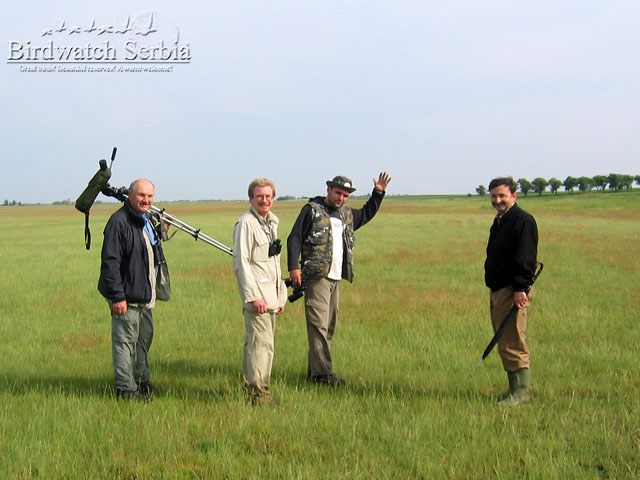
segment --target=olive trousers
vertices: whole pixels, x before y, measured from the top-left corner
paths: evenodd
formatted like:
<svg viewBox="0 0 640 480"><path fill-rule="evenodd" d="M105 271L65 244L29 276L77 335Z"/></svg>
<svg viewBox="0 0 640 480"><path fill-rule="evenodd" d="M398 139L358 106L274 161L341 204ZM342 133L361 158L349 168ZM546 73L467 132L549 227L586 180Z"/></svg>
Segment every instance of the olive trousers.
<svg viewBox="0 0 640 480"><path fill-rule="evenodd" d="M309 345L308 360L308 376L324 376L332 373L331 344L338 318L340 294L340 281L326 278L306 280L305 301L305 312Z"/></svg>
<svg viewBox="0 0 640 480"><path fill-rule="evenodd" d="M116 389L124 391L137 391L137 383L149 381L150 375L148 355L152 342L154 333L152 309L133 306L129 305L127 312L123 315L112 315L112 349L115 384Z"/></svg>

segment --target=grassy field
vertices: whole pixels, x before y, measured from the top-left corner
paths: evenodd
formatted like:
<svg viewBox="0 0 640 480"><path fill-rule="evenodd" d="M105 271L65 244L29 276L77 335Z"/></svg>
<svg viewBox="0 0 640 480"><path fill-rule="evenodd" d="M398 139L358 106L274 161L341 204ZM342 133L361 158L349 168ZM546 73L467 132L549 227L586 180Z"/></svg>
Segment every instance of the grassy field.
<svg viewBox="0 0 640 480"><path fill-rule="evenodd" d="M173 298L154 309L156 334L151 352L152 380L164 389L149 405L116 402L113 396L109 312L97 289L103 226L118 204L95 205L91 214L93 249L84 250L84 216L69 206L2 207L0 213L2 265L0 279L0 479L240 479L263 478L309 479L554 478L640 478L640 327L640 192L520 197L519 205L536 216L540 234L539 257L545 264L530 313L529 344L532 354L533 402L515 409L498 409L489 396L506 388L506 376L494 351L479 370L474 370L491 335L488 313L488 293L483 284L484 251L493 214L487 197L389 197L376 218L357 233L355 283L342 283L341 316L333 346L335 370L350 381L346 388L335 390L306 384L306 337L302 301L289 305L278 321L272 389L282 406L278 409L250 407L242 396L240 372L244 329L230 256L180 232L164 247L171 271ZM157 204L192 225L230 246L234 222L248 206L243 202ZM303 202L286 200L273 207L281 219L280 236L284 241Z"/></svg>

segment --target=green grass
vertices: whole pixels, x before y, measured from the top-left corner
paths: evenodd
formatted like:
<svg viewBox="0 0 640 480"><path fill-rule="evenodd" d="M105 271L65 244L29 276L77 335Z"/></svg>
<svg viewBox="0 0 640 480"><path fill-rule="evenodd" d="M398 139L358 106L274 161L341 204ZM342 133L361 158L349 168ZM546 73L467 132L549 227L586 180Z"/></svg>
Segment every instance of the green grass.
<svg viewBox="0 0 640 480"><path fill-rule="evenodd" d="M108 306L96 290L103 225L118 205L95 205L91 217L93 249L84 250L84 218L70 206L0 207L2 268L0 278L0 478L92 479L317 478L359 479L470 478L635 478L640 477L640 330L638 326L640 279L640 193L623 193L519 197L519 204L536 216L540 234L539 257L545 264L531 311L528 340L532 355L533 402L515 409L498 409L489 396L504 389L507 380L495 352L475 371L490 334L487 291L483 284L484 250L493 214L487 197L389 197L376 218L357 233L355 283L342 283L341 315L333 347L335 370L350 381L347 387L336 391L305 383L307 349L302 300L290 305L278 321L272 389L282 405L280 409L252 408L242 397L240 370L244 329L230 256L179 231L164 248L171 270L173 298L154 309L156 334L151 352L152 377L164 390L150 405L118 403L113 397ZM242 202L166 204L167 211L230 246L234 222L248 206ZM284 241L303 202L282 201L273 209L281 217L280 236Z"/></svg>

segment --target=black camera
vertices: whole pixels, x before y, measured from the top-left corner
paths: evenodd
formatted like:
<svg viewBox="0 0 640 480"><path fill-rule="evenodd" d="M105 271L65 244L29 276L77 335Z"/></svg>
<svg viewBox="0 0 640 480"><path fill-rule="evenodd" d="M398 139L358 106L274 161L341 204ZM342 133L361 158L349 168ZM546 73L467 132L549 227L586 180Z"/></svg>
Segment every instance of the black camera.
<svg viewBox="0 0 640 480"><path fill-rule="evenodd" d="M293 303L304 295L304 292L306 288L303 283L297 287L293 287L293 291L291 295L288 296L288 298L289 302ZM292 283L290 279L286 278L284 282L287 287L292 287Z"/></svg>
<svg viewBox="0 0 640 480"><path fill-rule="evenodd" d="M276 255L280 254L282 247L281 240L279 239L275 239L269 246L268 254L270 257Z"/></svg>

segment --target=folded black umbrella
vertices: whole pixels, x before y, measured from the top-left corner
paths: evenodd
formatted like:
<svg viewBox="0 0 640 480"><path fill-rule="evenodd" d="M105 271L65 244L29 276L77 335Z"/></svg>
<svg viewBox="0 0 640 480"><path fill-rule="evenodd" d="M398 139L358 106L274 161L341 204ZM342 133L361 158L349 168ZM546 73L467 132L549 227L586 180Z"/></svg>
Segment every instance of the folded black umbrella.
<svg viewBox="0 0 640 480"><path fill-rule="evenodd" d="M517 317L518 307L514 304L502 322L487 346L485 349L480 362L476 368L479 368L484 360L489 354L497 343L505 331ZM528 294L531 288L543 269L543 263L539 262L535 264L535 272L533 277L531 286L527 287L526 293Z"/></svg>

